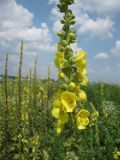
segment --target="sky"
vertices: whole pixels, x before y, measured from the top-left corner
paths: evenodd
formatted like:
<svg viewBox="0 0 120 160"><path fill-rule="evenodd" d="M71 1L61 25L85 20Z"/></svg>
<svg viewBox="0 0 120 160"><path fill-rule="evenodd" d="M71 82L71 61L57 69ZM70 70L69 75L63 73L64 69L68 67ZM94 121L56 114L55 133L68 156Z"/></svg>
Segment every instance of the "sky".
<svg viewBox="0 0 120 160"><path fill-rule="evenodd" d="M48 65L50 65L51 71L51 77L56 79L57 75L57 70L54 66L54 61L56 50L56 46L59 39L55 33L61 29L60 18L61 20L62 15L57 9L58 0L0 0L0 74L4 74L5 56L7 52L9 56L8 71L9 75L17 75L18 70L20 43L22 39L24 42L24 47L23 64L22 75L29 75L29 70L34 68L34 63L36 55L38 57L37 62L37 71L38 75L42 78L46 78ZM74 4L70 7L76 15L76 23L75 27L77 31L77 43L72 46L74 53L84 50L87 52L87 66L88 76L90 81L103 81L113 83L120 83L120 0L107 0L109 1L101 0L76 0Z"/></svg>

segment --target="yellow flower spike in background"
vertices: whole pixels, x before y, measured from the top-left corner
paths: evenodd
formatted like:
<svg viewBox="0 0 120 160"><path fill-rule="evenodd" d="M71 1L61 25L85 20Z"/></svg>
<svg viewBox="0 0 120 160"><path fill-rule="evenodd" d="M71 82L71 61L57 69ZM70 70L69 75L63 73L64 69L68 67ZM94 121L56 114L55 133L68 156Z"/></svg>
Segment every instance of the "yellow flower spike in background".
<svg viewBox="0 0 120 160"><path fill-rule="evenodd" d="M91 116L92 116L92 120L95 121L99 116L99 112L95 110L94 111Z"/></svg>
<svg viewBox="0 0 120 160"><path fill-rule="evenodd" d="M116 149L115 147L115 151L113 153L113 157L115 160L119 160L120 158L120 152L117 147Z"/></svg>
<svg viewBox="0 0 120 160"><path fill-rule="evenodd" d="M79 130L87 129L86 128L86 127L89 123L89 119L88 118L90 115L89 111L82 109L81 109L76 116L76 123Z"/></svg>
<svg viewBox="0 0 120 160"><path fill-rule="evenodd" d="M73 112L76 106L76 95L75 94L71 92L66 91L61 94L61 99L62 105L63 105L66 112Z"/></svg>

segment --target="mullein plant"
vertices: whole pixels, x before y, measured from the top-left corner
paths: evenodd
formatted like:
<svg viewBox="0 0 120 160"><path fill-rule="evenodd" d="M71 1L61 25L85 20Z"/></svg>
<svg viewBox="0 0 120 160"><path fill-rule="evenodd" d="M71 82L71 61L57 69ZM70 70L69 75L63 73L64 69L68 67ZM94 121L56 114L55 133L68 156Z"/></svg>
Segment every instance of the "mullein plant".
<svg viewBox="0 0 120 160"><path fill-rule="evenodd" d="M72 26L76 23L75 16L71 9L69 9L69 5L73 4L75 0L60 0L58 5L57 5L60 12L64 14L63 19L62 17L61 22L62 26L63 24L62 31L58 31L57 34L60 38L60 39L57 46L57 51L56 56L54 62L55 66L58 68L59 84L59 88L56 94L53 102L52 115L54 117L57 119L56 130L57 133L60 134L65 126L69 123L72 128L78 128L78 130L85 130L89 123L89 118L90 114L89 111L83 108L82 105L83 102L87 101L87 97L85 91L81 90L82 86L86 86L88 83L87 73L86 68L87 63L86 58L86 52L81 50L76 54L74 54L72 49L71 44L76 43L76 31Z"/></svg>

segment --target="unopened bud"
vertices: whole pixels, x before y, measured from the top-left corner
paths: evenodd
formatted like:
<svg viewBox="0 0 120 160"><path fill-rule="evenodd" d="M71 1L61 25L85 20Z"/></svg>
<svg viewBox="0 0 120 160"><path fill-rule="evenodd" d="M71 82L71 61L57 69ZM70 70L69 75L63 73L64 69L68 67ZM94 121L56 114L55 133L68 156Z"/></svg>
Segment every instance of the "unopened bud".
<svg viewBox="0 0 120 160"><path fill-rule="evenodd" d="M63 72L60 72L59 75L60 78L64 78L65 76Z"/></svg>
<svg viewBox="0 0 120 160"><path fill-rule="evenodd" d="M74 90L76 85L74 84L76 83L72 82L69 84L69 88L71 92L72 91Z"/></svg>

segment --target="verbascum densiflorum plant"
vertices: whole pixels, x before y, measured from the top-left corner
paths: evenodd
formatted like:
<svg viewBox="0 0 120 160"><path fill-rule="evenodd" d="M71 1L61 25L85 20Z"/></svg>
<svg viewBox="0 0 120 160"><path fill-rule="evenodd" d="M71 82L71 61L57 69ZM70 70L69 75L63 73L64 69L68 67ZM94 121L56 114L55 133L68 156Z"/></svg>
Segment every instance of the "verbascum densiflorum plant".
<svg viewBox="0 0 120 160"><path fill-rule="evenodd" d="M116 149L115 147L115 151L113 153L113 157L115 160L119 160L120 158L120 152L117 147Z"/></svg>
<svg viewBox="0 0 120 160"><path fill-rule="evenodd" d="M90 103L91 108L92 112L90 118L90 126L95 126L97 121L99 117L99 113L94 106L93 103Z"/></svg>
<svg viewBox="0 0 120 160"><path fill-rule="evenodd" d="M58 91L55 96L53 104L52 112L52 116L56 118L57 119L56 130L58 134L63 130L64 126L70 122L80 130L86 129L86 128L89 123L89 115L90 115L89 111L83 108L81 108L81 104L86 101L87 101L87 97L85 91L82 90L82 86L86 86L88 83L87 73L86 68L87 63L86 58L86 52L84 51L80 51L76 54L74 54L72 49L71 44L76 43L76 31L72 26L76 23L75 16L71 9L69 9L69 5L72 5L74 2L74 0L60 0L58 5L57 5L60 12L64 14L63 18L61 20L62 27L62 31L58 31L57 34L60 38L60 39L57 46L57 51L56 56L54 62L55 65L58 69L59 83L59 87Z"/></svg>

